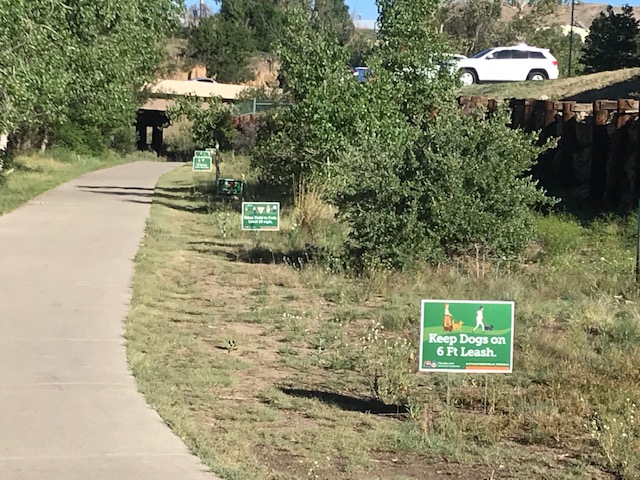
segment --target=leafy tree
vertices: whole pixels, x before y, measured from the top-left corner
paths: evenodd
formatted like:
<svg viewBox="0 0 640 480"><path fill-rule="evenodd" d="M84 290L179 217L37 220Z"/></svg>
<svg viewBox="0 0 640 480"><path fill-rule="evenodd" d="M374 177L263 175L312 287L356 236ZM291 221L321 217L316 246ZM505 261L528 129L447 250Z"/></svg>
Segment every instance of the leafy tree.
<svg viewBox="0 0 640 480"><path fill-rule="evenodd" d="M171 121L176 122L182 119L188 120L191 124L189 128L194 143L201 148L213 147L217 143L223 151L230 150L236 133L231 123L231 108L215 98L207 98L183 97L178 99L176 105L167 112ZM207 108L203 108L203 102L207 101Z"/></svg>
<svg viewBox="0 0 640 480"><path fill-rule="evenodd" d="M144 85L153 79L153 75L162 58L161 42L178 23L181 10L174 0L109 0L98 3L91 0L67 0L67 24L72 34L72 49L74 54L69 57L68 67L74 79L68 91L70 95L69 109L73 123L85 130L92 137L104 138L104 146L109 147L120 129L132 124L141 98L139 93Z"/></svg>
<svg viewBox="0 0 640 480"><path fill-rule="evenodd" d="M181 6L173 0L105 0L98 3L91 0L32 0L28 1L8 0L0 3L0 14L6 21L0 24L0 132L11 132L15 138L36 133L46 136L53 132L55 138L65 137L64 132L77 131L72 136L85 136L95 142L97 148L109 147L134 120L142 86L151 79L161 57L160 42L179 21Z"/></svg>
<svg viewBox="0 0 640 480"><path fill-rule="evenodd" d="M355 30L352 19L349 14L349 10L343 0L315 0L312 7L314 22L325 31L329 32L337 38L340 44L344 45L348 43Z"/></svg>
<svg viewBox="0 0 640 480"><path fill-rule="evenodd" d="M0 22L0 91L0 132L7 133L15 131L18 127L29 128L60 119L64 119L66 102L68 98L67 88L71 81L71 76L65 67L70 51L70 37L65 25L66 6L60 1L33 0L28 2L8 1L0 3L0 14L5 21Z"/></svg>
<svg viewBox="0 0 640 480"><path fill-rule="evenodd" d="M455 104L455 84L449 71L438 67L448 47L432 20L438 4L431 0L379 0L381 10L379 44L367 62L372 70L370 81L360 85L345 68L348 52L332 34L317 35L301 15L295 18L288 29L281 56L294 104L289 109L272 112L254 153L253 162L264 180L287 187L294 183L323 182L339 210L339 217L350 227L345 249L347 262L358 269L379 265L402 268L419 259L439 260L472 250L496 256L515 255L533 235L532 206L546 198L526 173L544 147L535 146L536 137L507 127L508 115L504 110L487 120L483 111L466 117Z"/></svg>
<svg viewBox="0 0 640 480"><path fill-rule="evenodd" d="M202 62L207 66L207 70L220 82L235 83L244 81L250 78L250 72L248 68L248 61L257 50L253 40L251 31L244 25L237 25L219 15L215 15L203 19L197 27L191 30L188 40L188 46L191 57Z"/></svg>
<svg viewBox="0 0 640 480"><path fill-rule="evenodd" d="M355 105L348 106L351 101L358 98L358 84L348 67L348 51L340 46L334 34L327 32L320 33L309 23L306 10L299 9L292 12L286 20L283 40L277 51L281 61L281 73L287 86L287 94L294 104L290 107L276 109L269 114L259 134L258 146L253 157L253 163L265 181L289 188L303 177L326 175L331 164L337 162L337 157L344 154L349 142L341 128L350 123L358 109Z"/></svg>
<svg viewBox="0 0 640 480"><path fill-rule="evenodd" d="M374 49L376 38L375 32L371 30L362 30L360 31L355 31L348 43L346 45L350 53L350 57L349 64L353 67L366 66L366 60L372 53Z"/></svg>
<svg viewBox="0 0 640 480"><path fill-rule="evenodd" d="M251 59L261 54L273 54L282 36L285 19L290 9L306 10L307 14L307 22L322 30L330 31L338 37L343 45L348 42L354 30L347 8L343 0L318 0L311 2L304 0L222 0L219 14L202 20L198 26L192 29L188 37L190 56L206 64L210 72L219 80L225 82L242 82L252 78L248 67Z"/></svg>
<svg viewBox="0 0 640 480"><path fill-rule="evenodd" d="M608 5L606 13L602 12L592 23L589 34L586 39L581 60L585 73L592 73L630 67L640 66L640 55L638 51L638 35L640 31L640 25L633 15L633 8L625 4L622 8L622 12L618 14L614 12L612 7Z"/></svg>
<svg viewBox="0 0 640 480"><path fill-rule="evenodd" d="M470 0L463 3L448 3L443 7L446 11L442 13L445 17L443 24L443 28L460 47L460 52L466 55L472 55L484 49L494 45L495 40L506 27L500 20L502 8L502 0Z"/></svg>

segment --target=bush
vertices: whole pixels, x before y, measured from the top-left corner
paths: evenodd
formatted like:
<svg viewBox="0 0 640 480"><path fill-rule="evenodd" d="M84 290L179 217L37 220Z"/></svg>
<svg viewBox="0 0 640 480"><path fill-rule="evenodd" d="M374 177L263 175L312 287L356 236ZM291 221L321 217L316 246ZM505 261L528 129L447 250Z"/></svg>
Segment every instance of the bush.
<svg viewBox="0 0 640 480"><path fill-rule="evenodd" d="M235 153L243 155L248 155L252 150L256 144L259 127L257 123L245 123L239 130L233 139L232 146Z"/></svg>
<svg viewBox="0 0 640 480"><path fill-rule="evenodd" d="M191 122L191 133L193 142L200 148L214 147L218 143L222 151L227 151L231 149L236 132L231 123L231 109L214 98L206 99L209 108L202 108L204 99L182 97L177 100L176 106L170 109L167 113L172 122L178 122L185 119Z"/></svg>
<svg viewBox="0 0 640 480"><path fill-rule="evenodd" d="M380 168L380 162L361 160L357 169L344 165L343 178L347 178L345 191L338 198L341 216L351 227L348 249L356 267L362 268L372 263L395 267L406 267L419 258L437 261L453 256L470 253L502 258L515 256L533 239L535 232L534 206L549 201L528 173L537 156L547 147L536 147L537 137L508 127L509 113L505 107L486 120L481 110L469 116L453 107L440 112L423 132L413 149Z"/></svg>
<svg viewBox="0 0 640 480"><path fill-rule="evenodd" d="M136 132L132 126L123 126L104 131L97 127L92 125L79 125L72 121L68 121L56 127L53 131L51 140L51 144L56 146L65 148L75 152L80 155L86 155L99 154L107 150L111 149L123 155L131 153L135 150Z"/></svg>
<svg viewBox="0 0 640 480"><path fill-rule="evenodd" d="M361 85L345 67L349 53L329 36L310 32L305 18L294 18L286 30L288 43L282 49L282 67L293 102L291 107L270 112L259 134L259 140L252 159L260 179L289 193L298 185L309 181L326 184L332 200L339 208L339 216L349 228L345 260L358 270L403 268L419 260L437 261L472 252L483 257L509 258L518 255L535 235L534 207L549 201L528 173L532 165L547 146L537 146L538 136L509 128L510 113L505 107L489 116L481 109L469 115L462 113L455 100L455 78L439 64L447 47L424 19L437 7L434 0L407 2L388 0L378 2L382 10L378 44L368 61L372 73L368 81Z"/></svg>

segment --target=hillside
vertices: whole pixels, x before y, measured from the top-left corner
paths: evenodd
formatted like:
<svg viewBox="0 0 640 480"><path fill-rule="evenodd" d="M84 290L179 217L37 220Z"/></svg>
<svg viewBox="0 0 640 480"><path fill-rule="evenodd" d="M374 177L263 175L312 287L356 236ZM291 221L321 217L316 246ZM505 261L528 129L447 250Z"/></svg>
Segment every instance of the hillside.
<svg viewBox="0 0 640 480"><path fill-rule="evenodd" d="M574 6L574 13L575 25L584 28L589 29L592 22L600 13L606 11L607 3L576 3ZM546 15L541 19L544 24L551 25L569 25L571 8L570 3L564 3L557 7L554 13ZM514 6L503 5L501 19L503 21L508 21L517 15L517 10ZM615 13L621 13L621 7L614 7ZM634 7L634 13L640 9L640 7Z"/></svg>
<svg viewBox="0 0 640 480"><path fill-rule="evenodd" d="M461 88L460 95L467 96L485 96L502 99L507 98L528 98L558 100L562 99L583 102L589 102L599 99L640 98L640 68L631 68L555 80L540 82L526 82L504 83L474 85Z"/></svg>

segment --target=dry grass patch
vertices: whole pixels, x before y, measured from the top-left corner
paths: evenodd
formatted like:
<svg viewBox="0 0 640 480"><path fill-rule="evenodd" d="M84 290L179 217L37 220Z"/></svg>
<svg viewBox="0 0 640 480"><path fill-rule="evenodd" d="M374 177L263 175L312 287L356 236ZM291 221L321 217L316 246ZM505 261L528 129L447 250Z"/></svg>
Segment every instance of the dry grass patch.
<svg viewBox="0 0 640 480"><path fill-rule="evenodd" d="M599 99L638 98L640 91L637 84L640 68L630 68L612 71L539 82L510 82L475 85L461 88L460 95L469 96L484 96L501 99L520 98L530 98L546 100L552 100L569 99L584 102L589 102Z"/></svg>
<svg viewBox="0 0 640 480"><path fill-rule="evenodd" d="M162 178L157 191L175 194L154 203L145 241L138 255L133 304L127 328L129 360L142 392L165 420L214 471L228 479L246 479L573 478L631 478L637 455L637 420L611 438L612 416L628 412L624 398L640 399L640 375L635 367L640 356L637 306L613 300L613 290L632 295L628 284L617 282L597 263L584 270L580 263L540 264L537 269L492 270L480 279L454 266L424 267L405 274L377 272L354 280L313 262L295 266L286 255L296 231L256 234L240 231L237 210L208 200L199 181L188 169L180 169ZM516 330L516 374L488 377L486 409L484 376L415 375L419 299L423 297L440 297L517 299L519 309ZM578 274L598 284L599 293L564 279ZM608 240L600 242L623 262L627 251ZM594 321L612 313L624 322L600 322L601 330L593 330ZM572 293L566 298L543 286L551 282ZM264 257L263 252L272 252L275 264Z"/></svg>

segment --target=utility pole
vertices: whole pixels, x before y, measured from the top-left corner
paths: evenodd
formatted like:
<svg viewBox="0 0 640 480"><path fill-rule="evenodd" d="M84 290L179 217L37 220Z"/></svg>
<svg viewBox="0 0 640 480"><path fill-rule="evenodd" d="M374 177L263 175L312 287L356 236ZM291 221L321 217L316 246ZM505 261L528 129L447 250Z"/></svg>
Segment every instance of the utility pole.
<svg viewBox="0 0 640 480"><path fill-rule="evenodd" d="M570 27L569 46L568 69L568 77L571 77L572 73L572 55L573 45L574 23L574 6L575 0L571 0L571 14Z"/></svg>
<svg viewBox="0 0 640 480"><path fill-rule="evenodd" d="M202 20L200 19L204 18L205 10L205 0L200 0L199 5L199 19Z"/></svg>

